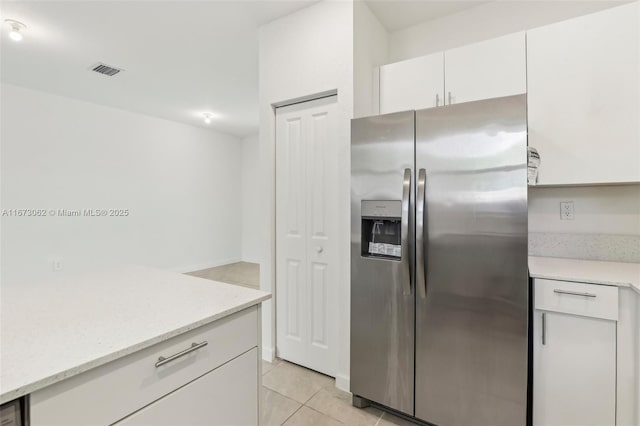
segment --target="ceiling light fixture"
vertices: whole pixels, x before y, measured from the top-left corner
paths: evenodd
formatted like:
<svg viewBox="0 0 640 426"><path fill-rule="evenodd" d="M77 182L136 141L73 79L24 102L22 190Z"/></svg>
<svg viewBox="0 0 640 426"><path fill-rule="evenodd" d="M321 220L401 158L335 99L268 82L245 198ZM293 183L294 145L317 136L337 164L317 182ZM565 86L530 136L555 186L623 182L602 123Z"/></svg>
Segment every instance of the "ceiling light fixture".
<svg viewBox="0 0 640 426"><path fill-rule="evenodd" d="M23 39L23 35L20 30L26 29L26 25L18 21L17 21L10 19L6 19L5 21L11 28L9 35L9 37L13 40L17 42L21 41Z"/></svg>
<svg viewBox="0 0 640 426"><path fill-rule="evenodd" d="M210 124L213 114L211 113L203 113L204 118L204 122L207 124Z"/></svg>

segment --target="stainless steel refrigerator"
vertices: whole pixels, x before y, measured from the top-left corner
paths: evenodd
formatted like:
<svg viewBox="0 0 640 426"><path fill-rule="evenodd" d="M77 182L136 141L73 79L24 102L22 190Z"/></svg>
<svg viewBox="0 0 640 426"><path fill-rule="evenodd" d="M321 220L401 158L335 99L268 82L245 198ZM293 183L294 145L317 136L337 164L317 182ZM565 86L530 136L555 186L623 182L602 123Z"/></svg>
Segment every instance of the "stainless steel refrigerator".
<svg viewBox="0 0 640 426"><path fill-rule="evenodd" d="M355 406L373 402L439 426L515 426L527 424L528 284L527 249L527 135L525 94L415 111L402 112L352 120L351 149L351 387Z"/></svg>

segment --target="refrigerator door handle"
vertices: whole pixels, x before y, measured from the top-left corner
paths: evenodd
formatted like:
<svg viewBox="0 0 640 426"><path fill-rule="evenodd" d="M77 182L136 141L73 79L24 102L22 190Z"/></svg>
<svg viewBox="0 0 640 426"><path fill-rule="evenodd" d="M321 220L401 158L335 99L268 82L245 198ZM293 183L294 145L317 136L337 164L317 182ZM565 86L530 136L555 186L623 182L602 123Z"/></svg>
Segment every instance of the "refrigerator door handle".
<svg viewBox="0 0 640 426"><path fill-rule="evenodd" d="M411 168L405 168L404 173L402 199L401 222L401 252L402 266L401 264L402 275L401 279L403 283L403 294L407 296L411 295L411 271L409 247L409 216L411 189Z"/></svg>
<svg viewBox="0 0 640 426"><path fill-rule="evenodd" d="M426 298L426 253L424 247L425 214L426 208L426 169L420 169L419 171L417 187L417 198L416 202L417 206L416 217L416 260L417 264L416 269L416 286L420 293L421 298Z"/></svg>

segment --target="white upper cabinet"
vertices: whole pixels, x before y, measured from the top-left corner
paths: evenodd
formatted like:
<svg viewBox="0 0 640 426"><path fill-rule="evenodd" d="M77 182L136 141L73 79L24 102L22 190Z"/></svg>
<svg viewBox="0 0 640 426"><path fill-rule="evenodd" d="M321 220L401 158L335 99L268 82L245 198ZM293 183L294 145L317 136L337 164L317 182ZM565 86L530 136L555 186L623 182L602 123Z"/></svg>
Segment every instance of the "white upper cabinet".
<svg viewBox="0 0 640 426"><path fill-rule="evenodd" d="M445 95L447 104L467 102L526 93L527 89L526 74L526 50L525 33L517 33L446 51L445 56Z"/></svg>
<svg viewBox="0 0 640 426"><path fill-rule="evenodd" d="M528 106L529 145L537 149L541 157L538 185L640 182L640 85L639 6L637 2L533 30L527 32Z"/></svg>
<svg viewBox="0 0 640 426"><path fill-rule="evenodd" d="M517 33L495 39L485 41L443 52L382 66L380 70L380 110L382 114L393 112L442 106L452 103L458 103L526 93L526 45L524 33Z"/></svg>
<svg viewBox="0 0 640 426"><path fill-rule="evenodd" d="M444 54L440 52L435 54L382 66L380 70L380 110L381 114L417 109L421 109L444 105Z"/></svg>

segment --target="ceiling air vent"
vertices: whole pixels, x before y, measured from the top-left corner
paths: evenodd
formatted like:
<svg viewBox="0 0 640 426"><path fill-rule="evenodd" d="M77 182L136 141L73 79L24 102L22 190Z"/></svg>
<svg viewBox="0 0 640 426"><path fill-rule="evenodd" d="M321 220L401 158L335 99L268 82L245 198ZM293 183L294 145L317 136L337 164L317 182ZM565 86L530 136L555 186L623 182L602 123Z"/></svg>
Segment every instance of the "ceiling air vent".
<svg viewBox="0 0 640 426"><path fill-rule="evenodd" d="M92 71L111 77L119 73L124 70L113 67L107 65L102 63L98 63L91 68Z"/></svg>

